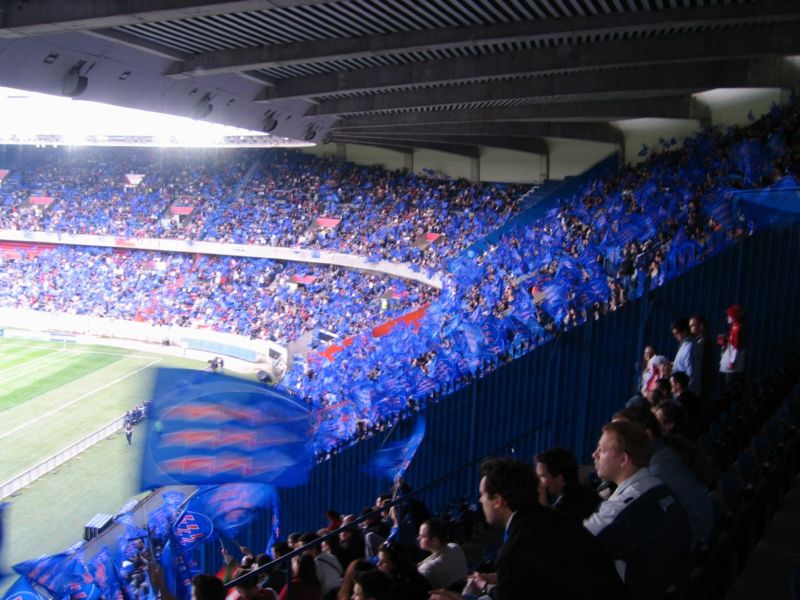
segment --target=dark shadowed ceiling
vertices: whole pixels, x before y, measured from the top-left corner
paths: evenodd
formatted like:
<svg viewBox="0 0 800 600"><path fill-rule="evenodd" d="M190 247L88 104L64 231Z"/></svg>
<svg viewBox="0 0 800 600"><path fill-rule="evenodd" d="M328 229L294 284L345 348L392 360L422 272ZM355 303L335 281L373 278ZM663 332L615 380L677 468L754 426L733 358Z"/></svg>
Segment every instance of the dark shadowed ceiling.
<svg viewBox="0 0 800 600"><path fill-rule="evenodd" d="M559 137L618 143L622 133L610 122L641 117L706 119L707 111L691 94L713 88L796 87L799 80L796 56L800 54L800 1L684 0L248 0L225 2L190 0L137 0L100 2L85 0L5 0L0 3L0 85L59 94L70 88L65 79L71 71L89 79L81 98L195 117L214 107L206 119L295 138L368 144L393 148L426 147L472 154L479 145L546 153L544 138Z"/></svg>

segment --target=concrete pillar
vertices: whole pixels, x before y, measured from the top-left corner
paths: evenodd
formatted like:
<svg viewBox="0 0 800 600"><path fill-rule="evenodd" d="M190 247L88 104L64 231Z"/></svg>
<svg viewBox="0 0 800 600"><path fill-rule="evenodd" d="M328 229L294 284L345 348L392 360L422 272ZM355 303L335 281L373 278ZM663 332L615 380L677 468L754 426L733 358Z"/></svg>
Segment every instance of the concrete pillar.
<svg viewBox="0 0 800 600"><path fill-rule="evenodd" d="M347 160L346 144L342 143L336 143L336 158L339 160Z"/></svg>
<svg viewBox="0 0 800 600"><path fill-rule="evenodd" d="M470 160L470 180L474 182L480 182L480 157L471 157Z"/></svg>

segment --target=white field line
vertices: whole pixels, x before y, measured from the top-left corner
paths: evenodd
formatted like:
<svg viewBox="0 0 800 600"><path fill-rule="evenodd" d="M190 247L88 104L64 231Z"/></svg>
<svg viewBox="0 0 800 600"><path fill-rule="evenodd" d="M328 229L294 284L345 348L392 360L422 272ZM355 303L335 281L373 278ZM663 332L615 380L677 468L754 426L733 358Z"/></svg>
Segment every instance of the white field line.
<svg viewBox="0 0 800 600"><path fill-rule="evenodd" d="M31 359L26 361L0 370L0 377L17 369L31 365L37 363L53 356L62 352L62 350L53 350L53 352L40 356ZM15 356L12 352L11 357Z"/></svg>
<svg viewBox="0 0 800 600"><path fill-rule="evenodd" d="M20 364L16 366L21 368L26 367L31 367L20 371L12 372L10 376L5 376L5 374L0 374L3 378L2 380L4 384L7 384L26 377L44 368L49 368L64 363L66 363L73 359L73 356L66 354L41 363L31 364L32 361Z"/></svg>
<svg viewBox="0 0 800 600"><path fill-rule="evenodd" d="M128 354L121 352L114 352L65 348L59 348L58 351L76 354L90 354L109 355L127 357L148 359L152 359L153 355ZM4 348L21 348L44 349L52 349L52 346L38 346L19 344L0 344L0 352Z"/></svg>
<svg viewBox="0 0 800 600"><path fill-rule="evenodd" d="M33 424L54 414L78 402L120 382L158 363L163 360L160 358L156 358L147 364L123 376L117 378L112 381L107 383L100 387L86 393L60 406L40 415L24 424L18 426L7 432L0 434L0 439L3 439L11 435L28 427Z"/></svg>

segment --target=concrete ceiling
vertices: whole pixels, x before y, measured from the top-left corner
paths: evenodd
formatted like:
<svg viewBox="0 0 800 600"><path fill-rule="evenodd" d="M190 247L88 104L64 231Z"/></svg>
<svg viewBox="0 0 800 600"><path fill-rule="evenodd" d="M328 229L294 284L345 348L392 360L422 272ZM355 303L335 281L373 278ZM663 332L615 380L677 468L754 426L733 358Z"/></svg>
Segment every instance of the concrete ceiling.
<svg viewBox="0 0 800 600"><path fill-rule="evenodd" d="M0 0L0 85L61 95L67 74L75 69L89 81L80 98L191 117L204 97L215 107L207 120L258 130L274 117L276 135L397 148L435 148L473 156L482 145L547 154L546 138L558 137L620 143L622 134L610 122L638 118L708 119L707 108L692 99L692 94L713 88L796 87L799 80L796 63L785 58L800 54L800 1L762 0L247 0L224 2L189 0L123 0L100 2L85 0Z"/></svg>

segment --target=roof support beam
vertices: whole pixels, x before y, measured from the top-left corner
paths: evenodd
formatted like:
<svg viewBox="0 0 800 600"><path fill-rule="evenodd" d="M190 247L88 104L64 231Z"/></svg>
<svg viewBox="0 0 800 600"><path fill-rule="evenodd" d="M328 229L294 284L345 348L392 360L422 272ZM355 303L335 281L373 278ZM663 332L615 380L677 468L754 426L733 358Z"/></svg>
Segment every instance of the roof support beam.
<svg viewBox="0 0 800 600"><path fill-rule="evenodd" d="M199 76L235 71L266 69L275 67L335 60L380 56L405 52L459 48L517 41L546 42L616 33L665 31L675 27L687 28L703 26L749 24L799 21L800 15L791 3L771 1L766 3L725 5L668 10L557 19L544 19L484 26L459 27L348 38L332 39L200 53L174 65L169 74Z"/></svg>
<svg viewBox="0 0 800 600"><path fill-rule="evenodd" d="M32 2L5 1L0 16L0 37L21 37L109 28L157 21L174 20L258 10L265 10L301 5L319 4L328 0L235 0L231 1L175 0L106 0L100 2L87 0L37 0Z"/></svg>
<svg viewBox="0 0 800 600"><path fill-rule="evenodd" d="M416 125L501 121L528 121L545 122L552 121L607 122L617 120L648 117L681 119L702 118L707 112L704 106L686 95L682 96L637 99L603 100L592 102L567 102L506 107L467 109L456 111L405 112L396 114L375 114L341 119L333 125L333 129L352 131L386 126L401 127Z"/></svg>
<svg viewBox="0 0 800 600"><path fill-rule="evenodd" d="M480 154L478 146L456 144L445 141L427 141L423 140L417 143L412 143L402 140L395 140L383 138L363 138L344 136L334 136L332 142L341 143L363 145L379 147L393 150L406 152L412 150L422 148L453 154L470 158L479 158Z"/></svg>
<svg viewBox="0 0 800 600"><path fill-rule="evenodd" d="M781 87L797 81L795 69L784 59L759 59L750 61L721 61L685 64L624 68L596 72L514 79L500 84L490 82L387 93L369 96L327 100L311 108L307 116L342 115L434 107L456 107L471 108L467 104L503 101L518 99L552 99L562 97L574 98L578 96L601 97L615 93L626 92L632 96L649 97L660 95L676 95L720 87Z"/></svg>
<svg viewBox="0 0 800 600"><path fill-rule="evenodd" d="M578 72L613 66L618 67L768 56L800 54L800 38L797 34L797 24L775 24L748 30L709 31L678 36L597 42L566 46L421 62L395 66L386 66L282 80L259 96L256 100L274 100L316 97L344 93L387 90L428 84L457 83L514 76L546 75Z"/></svg>
<svg viewBox="0 0 800 600"><path fill-rule="evenodd" d="M493 140L512 139L531 141L536 138L550 137L580 139L615 144L623 143L623 134L619 129L609 124L591 123L475 123L459 125L419 126L396 128L389 127L358 130L331 130L335 140L340 136L357 137L367 139L374 138L404 140L419 140L431 137L444 137L455 142L465 140L480 144L479 138L489 138Z"/></svg>
<svg viewBox="0 0 800 600"><path fill-rule="evenodd" d="M411 135L399 137L361 136L342 133L349 139L363 140L364 144L369 144L378 139L394 143L414 145L433 143L462 145L499 148L540 155L549 156L549 151L546 141L536 138L529 139L521 138L490 136L461 136L457 138L451 138L447 136L427 135ZM333 135L334 140L340 140L339 135Z"/></svg>

